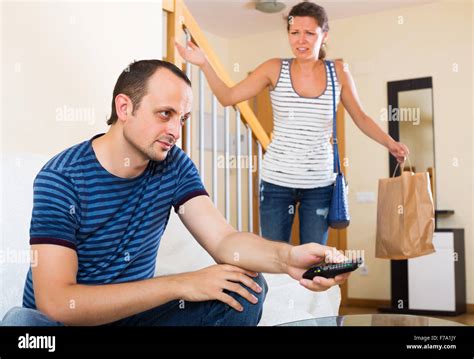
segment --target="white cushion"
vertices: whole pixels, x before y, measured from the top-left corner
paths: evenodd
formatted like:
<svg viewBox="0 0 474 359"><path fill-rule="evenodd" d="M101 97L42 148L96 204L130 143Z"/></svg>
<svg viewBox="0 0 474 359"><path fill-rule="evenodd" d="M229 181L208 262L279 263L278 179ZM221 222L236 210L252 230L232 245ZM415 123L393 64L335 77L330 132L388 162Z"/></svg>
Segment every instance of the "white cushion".
<svg viewBox="0 0 474 359"><path fill-rule="evenodd" d="M11 307L22 305L22 300L24 283L29 266L29 231L32 209L33 182L36 175L49 158L43 155L23 154L5 154L1 155L0 180L1 200L0 217L0 320Z"/></svg>

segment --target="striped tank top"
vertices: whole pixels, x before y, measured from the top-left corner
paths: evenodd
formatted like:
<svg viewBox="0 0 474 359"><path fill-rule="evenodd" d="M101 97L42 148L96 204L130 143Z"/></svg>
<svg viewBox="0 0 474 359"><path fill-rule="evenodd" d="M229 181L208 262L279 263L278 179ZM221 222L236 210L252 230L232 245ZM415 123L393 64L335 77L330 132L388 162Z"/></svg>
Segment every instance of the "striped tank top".
<svg viewBox="0 0 474 359"><path fill-rule="evenodd" d="M279 78L274 88L270 93L273 111L274 131L272 140L263 159L261 177L264 181L281 186L295 188L314 188L327 186L333 184L336 176L333 172L333 150L330 142L333 126L333 90L329 70L333 73L336 90L336 107L340 97L340 89L333 62L325 62L326 76L326 87L323 93L317 97L304 97L297 94L293 86L290 71L292 59L282 59Z"/></svg>

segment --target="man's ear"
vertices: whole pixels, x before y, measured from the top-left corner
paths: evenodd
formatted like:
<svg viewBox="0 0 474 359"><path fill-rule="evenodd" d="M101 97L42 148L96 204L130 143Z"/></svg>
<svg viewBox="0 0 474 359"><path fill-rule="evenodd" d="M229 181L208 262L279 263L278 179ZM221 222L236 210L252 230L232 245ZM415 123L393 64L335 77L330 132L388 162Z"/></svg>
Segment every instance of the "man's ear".
<svg viewBox="0 0 474 359"><path fill-rule="evenodd" d="M122 121L126 121L133 111L133 105L130 99L127 95L122 94L118 94L115 98L115 107L117 115L118 120Z"/></svg>

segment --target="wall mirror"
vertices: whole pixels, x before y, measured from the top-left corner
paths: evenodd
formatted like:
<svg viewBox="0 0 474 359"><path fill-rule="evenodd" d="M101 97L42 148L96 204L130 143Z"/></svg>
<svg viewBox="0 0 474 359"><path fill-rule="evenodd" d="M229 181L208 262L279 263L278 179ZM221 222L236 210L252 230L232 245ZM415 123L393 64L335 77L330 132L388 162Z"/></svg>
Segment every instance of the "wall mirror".
<svg viewBox="0 0 474 359"><path fill-rule="evenodd" d="M429 174L434 203L436 210L436 181L435 158L434 123L432 77L425 77L398 81L388 82L388 107L389 133L394 139L407 145L410 150L409 161L405 162L404 169L409 171L410 163L414 172L428 172ZM393 174L397 163L394 157L390 155L390 175ZM398 174L401 170L397 170Z"/></svg>

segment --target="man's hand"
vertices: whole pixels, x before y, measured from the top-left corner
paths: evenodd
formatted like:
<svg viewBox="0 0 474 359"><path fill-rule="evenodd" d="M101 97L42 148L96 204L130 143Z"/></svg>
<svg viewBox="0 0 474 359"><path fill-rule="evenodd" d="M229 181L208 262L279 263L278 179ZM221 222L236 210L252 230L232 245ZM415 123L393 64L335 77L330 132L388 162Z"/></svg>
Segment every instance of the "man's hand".
<svg viewBox="0 0 474 359"><path fill-rule="evenodd" d="M325 246L315 243L301 245L292 247L289 252L287 260L287 272L292 278L297 280L306 288L313 291L324 291L335 285L343 284L350 274L351 273L346 273L339 275L331 279L315 276L313 280L303 279L302 276L309 268L323 261L330 263L339 263L347 259L342 253L331 247Z"/></svg>
<svg viewBox="0 0 474 359"><path fill-rule="evenodd" d="M221 265L214 265L194 272L184 273L179 276L179 292L181 299L192 302L212 300L218 300L227 304L238 311L242 311L243 309L239 302L223 291L224 289L238 294L253 304L257 304L257 298L241 285L242 284L256 292L260 293L263 289L250 277L256 277L258 273L249 271L232 265L223 264Z"/></svg>

